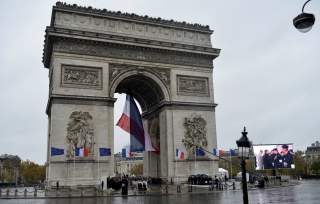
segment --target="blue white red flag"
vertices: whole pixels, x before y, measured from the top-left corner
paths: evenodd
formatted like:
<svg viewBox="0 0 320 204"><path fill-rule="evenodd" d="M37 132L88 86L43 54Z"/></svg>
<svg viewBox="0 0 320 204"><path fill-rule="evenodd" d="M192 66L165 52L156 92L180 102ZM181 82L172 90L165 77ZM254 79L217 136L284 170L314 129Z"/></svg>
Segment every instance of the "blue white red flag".
<svg viewBox="0 0 320 204"><path fill-rule="evenodd" d="M213 155L218 156L219 156L219 150L214 148L213 149Z"/></svg>
<svg viewBox="0 0 320 204"><path fill-rule="evenodd" d="M75 156L84 157L88 156L89 154L89 149L85 148L76 148L75 151Z"/></svg>
<svg viewBox="0 0 320 204"><path fill-rule="evenodd" d="M178 149L176 149L176 159L180 160L184 160L184 152Z"/></svg>
<svg viewBox="0 0 320 204"><path fill-rule="evenodd" d="M147 131L143 124L141 116L136 104L132 96L128 95L127 94L124 110L122 115L117 123L117 125L125 131L129 133L130 133L130 151L133 152L137 152L146 150L147 151L155 151L155 150L152 145L151 142L150 136Z"/></svg>

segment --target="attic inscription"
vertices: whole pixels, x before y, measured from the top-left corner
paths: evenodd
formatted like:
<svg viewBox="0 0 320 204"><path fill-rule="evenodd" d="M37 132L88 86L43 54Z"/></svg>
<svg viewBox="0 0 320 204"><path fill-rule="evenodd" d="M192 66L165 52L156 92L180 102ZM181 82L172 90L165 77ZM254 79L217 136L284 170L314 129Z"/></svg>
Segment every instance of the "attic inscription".
<svg viewBox="0 0 320 204"><path fill-rule="evenodd" d="M181 95L187 95L206 96L210 96L209 91L208 78L204 77L200 77L188 76L177 75L177 80L178 94Z"/></svg>
<svg viewBox="0 0 320 204"><path fill-rule="evenodd" d="M84 67L68 65L62 65L62 86L65 87L85 88L94 89L101 89L102 87L102 70L101 68L89 67Z"/></svg>

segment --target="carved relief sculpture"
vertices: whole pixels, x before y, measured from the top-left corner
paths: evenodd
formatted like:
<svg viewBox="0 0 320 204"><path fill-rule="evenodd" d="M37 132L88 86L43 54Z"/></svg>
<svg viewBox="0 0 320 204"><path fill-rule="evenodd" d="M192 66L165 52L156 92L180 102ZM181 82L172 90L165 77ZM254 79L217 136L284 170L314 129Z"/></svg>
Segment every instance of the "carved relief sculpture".
<svg viewBox="0 0 320 204"><path fill-rule="evenodd" d="M67 87L91 88L95 88L99 89L102 87L101 78L101 68L81 67L74 66L68 65L62 65L62 86Z"/></svg>
<svg viewBox="0 0 320 204"><path fill-rule="evenodd" d="M209 78L203 77L199 77L187 76L177 75L178 90L178 94L181 95L188 95L205 96L209 96L208 79Z"/></svg>
<svg viewBox="0 0 320 204"><path fill-rule="evenodd" d="M194 158L195 152L195 146L199 147L206 148L208 144L207 142L206 133L207 132L206 127L206 121L199 115L194 115L189 118L185 118L184 125L185 129L186 129L185 133L184 138L182 141L186 149L188 154L188 158Z"/></svg>
<svg viewBox="0 0 320 204"><path fill-rule="evenodd" d="M93 143L94 131L92 125L89 120L92 120L92 116L87 112L77 111L73 111L69 117L70 121L67 127L67 134L66 139L68 147L67 148L67 159L74 159L75 157L75 152L76 148L83 148L88 150L89 151L89 155L93 153L93 147L94 141Z"/></svg>

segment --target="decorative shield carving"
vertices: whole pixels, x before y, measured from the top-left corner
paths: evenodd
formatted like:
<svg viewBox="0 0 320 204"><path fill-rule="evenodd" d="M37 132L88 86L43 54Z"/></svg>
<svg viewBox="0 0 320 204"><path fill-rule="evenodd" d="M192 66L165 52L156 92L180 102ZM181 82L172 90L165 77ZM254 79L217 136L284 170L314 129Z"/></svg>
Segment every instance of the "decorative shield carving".
<svg viewBox="0 0 320 204"><path fill-rule="evenodd" d="M206 121L199 115L194 115L189 118L185 118L184 125L185 129L186 129L185 133L184 138L182 141L188 153L188 158L194 158L195 152L195 146L200 147L206 148L208 144L207 142L206 133L207 132L206 127Z"/></svg>
<svg viewBox="0 0 320 204"><path fill-rule="evenodd" d="M84 148L88 150L89 151L89 155L92 155L93 151L93 147L94 141L93 143L94 131L92 125L89 120L92 120L92 116L87 112L77 111L73 111L69 117L70 121L68 124L66 140L68 145L67 152L66 157L67 155L67 159L74 159L75 157L75 149L78 148Z"/></svg>

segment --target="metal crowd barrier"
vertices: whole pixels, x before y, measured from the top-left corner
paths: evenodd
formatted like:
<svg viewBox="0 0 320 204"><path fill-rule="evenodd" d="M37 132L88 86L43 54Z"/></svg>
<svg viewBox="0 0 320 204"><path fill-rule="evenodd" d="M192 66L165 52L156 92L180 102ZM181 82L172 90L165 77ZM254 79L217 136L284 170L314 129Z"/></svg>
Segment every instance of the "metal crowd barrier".
<svg viewBox="0 0 320 204"><path fill-rule="evenodd" d="M109 196L111 195L110 191L106 189L106 191L97 188L87 189L79 187L81 188L68 188L50 189L52 190L45 189L31 188L33 189L27 188L22 189L16 188L0 188L0 197L4 198L9 197L60 197L65 196L70 197L77 196L83 197L88 195L93 196ZM152 190L150 186L146 191L140 191L132 186L131 187L132 192L136 195L142 195L147 194L150 192L156 192L161 194L165 194L174 193L176 188L176 193L182 193L182 188L187 189L187 192L193 192L197 187L201 187L201 185L192 185L187 182L175 182L171 179L166 179L159 187ZM235 182L220 182L218 183L213 183L209 185L207 189L202 187L201 189L210 191L219 190L235 190L236 188Z"/></svg>

